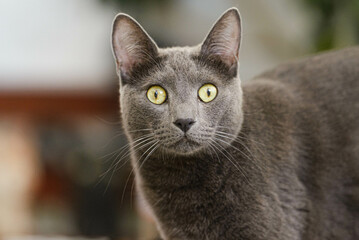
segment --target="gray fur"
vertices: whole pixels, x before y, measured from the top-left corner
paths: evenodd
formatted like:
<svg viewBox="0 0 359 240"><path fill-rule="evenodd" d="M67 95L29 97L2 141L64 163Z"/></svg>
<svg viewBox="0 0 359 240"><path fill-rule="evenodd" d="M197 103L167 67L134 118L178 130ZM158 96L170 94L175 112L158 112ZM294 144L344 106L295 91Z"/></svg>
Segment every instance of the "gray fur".
<svg viewBox="0 0 359 240"><path fill-rule="evenodd" d="M138 190L144 197L153 211L162 239L311 239L359 239L359 47L324 54L282 65L244 84L240 82L237 72L237 63L240 35L231 40L220 38L225 28L232 27L235 33L240 34L240 18L236 9L230 9L219 20L202 45L193 47L158 49L149 37L142 46L140 40L136 46L140 53L149 52L150 58L133 55L132 65L125 77L121 72L120 100L123 125L132 147L132 164L135 170ZM146 97L146 91L152 85L161 85L168 93L168 100L162 105L152 104ZM197 91L205 83L215 84L219 91L216 99L208 103L198 100ZM134 26L140 25L125 14L120 14L114 24L113 41L120 43L124 36L117 33L122 24L120 18L130 22ZM193 118L196 122L184 138L184 133L172 123L179 118ZM133 27L132 35L143 39L146 35L141 27ZM217 54L222 42L233 47L229 52ZM115 54L118 45L114 44L114 51L119 70L121 68L121 56ZM235 65L231 56L235 56Z"/></svg>

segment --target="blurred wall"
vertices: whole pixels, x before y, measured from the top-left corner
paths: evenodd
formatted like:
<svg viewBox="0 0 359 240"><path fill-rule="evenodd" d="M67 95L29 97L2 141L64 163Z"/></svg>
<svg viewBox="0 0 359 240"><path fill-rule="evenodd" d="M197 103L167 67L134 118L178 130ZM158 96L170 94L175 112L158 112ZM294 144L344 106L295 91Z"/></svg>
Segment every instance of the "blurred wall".
<svg viewBox="0 0 359 240"><path fill-rule="evenodd" d="M22 89L29 90L93 90L102 91L107 89L114 75L114 64L112 60L110 45L110 35L112 19L117 11L113 7L102 4L96 0L0 0L0 91L8 90L17 91Z"/></svg>

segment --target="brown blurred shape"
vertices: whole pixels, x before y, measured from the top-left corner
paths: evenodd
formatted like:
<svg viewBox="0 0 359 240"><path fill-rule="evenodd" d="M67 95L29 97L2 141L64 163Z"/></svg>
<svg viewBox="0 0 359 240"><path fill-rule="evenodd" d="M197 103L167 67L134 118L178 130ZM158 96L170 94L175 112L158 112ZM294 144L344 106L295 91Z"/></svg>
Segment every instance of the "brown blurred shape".
<svg viewBox="0 0 359 240"><path fill-rule="evenodd" d="M4 114L9 115L9 114L24 115L37 118L42 117L50 117L76 115L95 115L112 114L118 111L118 99L116 93L80 92L55 92L41 91L37 92L33 91L29 92L23 91L25 92L0 92L0 114Z"/></svg>

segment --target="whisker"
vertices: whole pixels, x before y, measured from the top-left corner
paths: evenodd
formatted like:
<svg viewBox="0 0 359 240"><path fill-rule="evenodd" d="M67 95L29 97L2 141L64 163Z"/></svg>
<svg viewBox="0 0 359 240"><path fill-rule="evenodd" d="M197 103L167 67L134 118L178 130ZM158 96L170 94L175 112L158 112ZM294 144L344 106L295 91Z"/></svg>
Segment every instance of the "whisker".
<svg viewBox="0 0 359 240"><path fill-rule="evenodd" d="M113 155L122 150L123 148L128 147L129 144L130 146L130 143L128 143L126 144L119 149L116 150L112 152L101 157L99 158L101 159L105 158L110 155ZM144 135L137 139L132 143L134 143L138 141L139 141L144 138L152 135L152 133Z"/></svg>
<svg viewBox="0 0 359 240"><path fill-rule="evenodd" d="M217 147L216 147L219 151L218 147L219 147L224 151L220 151L220 153L222 153L232 164L243 176L246 180L249 186L250 185L251 185L248 178L247 177L244 173L242 169L241 170L240 166L236 165L233 161L235 161L235 160L231 154L224 148L219 144L213 140L211 141L214 143L214 147L217 143ZM225 154L223 153L226 152L232 159L232 160Z"/></svg>
<svg viewBox="0 0 359 240"><path fill-rule="evenodd" d="M115 158L114 162L111 164L110 169L114 165L117 159L123 152L128 150L131 146L131 144L129 141L128 143L121 148L117 152L119 152ZM152 134L149 134L137 139L133 142L132 143L137 143L132 147L135 147L142 143L143 143L148 140L152 138ZM116 150L114 154L111 155L117 154L116 153ZM108 160L105 161L109 161L111 158Z"/></svg>
<svg viewBox="0 0 359 240"><path fill-rule="evenodd" d="M151 141L146 143L141 146L140 147L139 145L151 139L147 139L133 147L132 150L134 150L135 151L140 149L152 143L157 140L151 140ZM118 169L117 166L122 160L123 159L127 157L131 154L131 149L130 149L129 149L126 154L127 155L122 156L117 162L115 167L114 170L115 171L119 170L124 165L125 164L121 165ZM139 147L137 147L138 145Z"/></svg>
<svg viewBox="0 0 359 240"><path fill-rule="evenodd" d="M124 159L130 155L131 151L128 151L126 155L122 156L118 161L114 167L114 168L111 175L109 182L110 183L113 177L114 173L121 169L121 168L127 164L130 158L126 158L128 159L126 160L118 167L118 164ZM153 144L155 140L152 141L147 143L137 148L136 150L138 150L150 144ZM106 189L107 191L107 188Z"/></svg>
<svg viewBox="0 0 359 240"><path fill-rule="evenodd" d="M110 139L108 143L101 147L102 148L106 148L112 141L121 136L124 136L126 133L122 131L120 131L119 134L117 134ZM108 156L116 154L116 152L122 151L120 150L123 148L119 148L121 149L118 149L101 157L100 158L100 159L105 158ZM147 130L152 130L150 129L141 129L133 131L128 131L132 133L133 132L137 132ZM141 137L143 137L151 135L153 133L149 133L149 134L142 135ZM125 147L127 145L126 143ZM134 139L137 140L139 139Z"/></svg>
<svg viewBox="0 0 359 240"><path fill-rule="evenodd" d="M106 191L111 181L115 171L116 171L121 168L119 168L117 167L120 162L126 157L129 156L130 150L131 149L135 150L136 148L139 149L151 143L147 141L152 139L152 134L148 135L150 136L146 136L138 139L133 143L138 142L133 146L129 143L122 147L122 149L117 155L115 159L107 171L100 175L100 178L97 184L95 185L98 185L106 176L112 169L113 171L107 186L106 189ZM125 165L127 161L126 160L125 164L121 165L122 168ZM121 156L122 152L124 154ZM120 158L118 161L117 159L120 157ZM142 146L139 145L143 144L142 145Z"/></svg>
<svg viewBox="0 0 359 240"><path fill-rule="evenodd" d="M252 142L253 143L257 143L253 146L257 148L257 150L259 150L263 155L263 153L260 148L256 145L257 144L261 144L259 145L265 146L264 144L256 141L252 139L244 137L239 136L241 135L235 136L235 135L220 131L217 130L217 132L223 134L223 135L232 136L240 139L234 139L236 140L233 141L240 143L242 146L246 148L249 153L250 151L246 145L247 144L245 144L239 140L241 139L246 140L248 140ZM242 133L240 134L245 134L243 133Z"/></svg>
<svg viewBox="0 0 359 240"><path fill-rule="evenodd" d="M121 121L111 122L106 120L99 116L94 116L94 118L95 118L101 122L107 125L120 125L121 123Z"/></svg>
<svg viewBox="0 0 359 240"><path fill-rule="evenodd" d="M126 181L124 189L122 194L121 201L121 205L123 202L125 191L127 187L128 182L131 176L134 171L135 167L133 167ZM141 159L152 147L156 146L156 144L160 141L158 141L156 142L149 147L140 157L137 161L137 164Z"/></svg>
<svg viewBox="0 0 359 240"><path fill-rule="evenodd" d="M146 161L150 156L160 145L156 145L147 155L146 157L140 165L138 169L139 172L142 166L143 166ZM133 189L133 185L134 187L135 179L132 183L131 188L131 192L130 194L131 198L131 202L132 204ZM159 141L156 143L157 144Z"/></svg>
<svg viewBox="0 0 359 240"><path fill-rule="evenodd" d="M250 153L252 157L254 157L253 155L247 146L242 142L232 138L227 135L224 135L224 134L220 132L216 132L215 135L228 139L233 140L233 142L237 142L238 143L243 147ZM242 153L247 157L249 158L249 156L247 156L244 152L230 144L233 147L237 150ZM227 144L229 144L228 142Z"/></svg>
<svg viewBox="0 0 359 240"><path fill-rule="evenodd" d="M216 155L219 162L220 162L220 160L219 156L215 150L217 150L213 147L213 143L209 142L206 142L210 145L209 146L213 151Z"/></svg>
<svg viewBox="0 0 359 240"><path fill-rule="evenodd" d="M240 134L236 135L229 133L217 130L217 132L218 132L231 136L238 138L240 138L244 140L248 140L257 144L259 144L263 146L264 146L266 145L262 143L252 139L248 137L241 136L239 135ZM220 128L226 128L227 130L227 127L217 126ZM244 132L239 133L244 135Z"/></svg>
<svg viewBox="0 0 359 240"><path fill-rule="evenodd" d="M255 160L259 161L258 160L250 151L245 145L241 143L242 146L246 148L246 149L250 154L252 157L252 158L249 156L243 151L229 143L225 141L223 141L217 138L217 140L218 140L224 143L233 148L242 154L249 160ZM258 170L263 171L263 169L253 161L252 161L254 164L258 169ZM226 139L231 139L231 138L224 136L222 136L216 133L215 135L219 137L228 138Z"/></svg>
<svg viewBox="0 0 359 240"><path fill-rule="evenodd" d="M107 147L112 141L119 137L124 135L126 133L120 132L122 133L117 134L110 138L110 140L108 141L109 142L100 147L101 149L102 147L102 149Z"/></svg>
<svg viewBox="0 0 359 240"><path fill-rule="evenodd" d="M150 128L145 128L147 129L142 129L132 130L126 131L129 133L139 132L144 131L153 130Z"/></svg>
<svg viewBox="0 0 359 240"><path fill-rule="evenodd" d="M131 151L131 149L133 150L137 150L142 148L142 147L146 146L152 142L153 141L151 137L151 136L144 139L133 146L132 146L129 144L126 151L122 156L121 155L121 153L117 155L116 159L114 161L115 163L113 167L116 169L116 167L122 159L130 155ZM122 157L118 160L117 160L119 156L120 156ZM146 142L149 140L151 140L150 142ZM139 145L144 144L141 146Z"/></svg>

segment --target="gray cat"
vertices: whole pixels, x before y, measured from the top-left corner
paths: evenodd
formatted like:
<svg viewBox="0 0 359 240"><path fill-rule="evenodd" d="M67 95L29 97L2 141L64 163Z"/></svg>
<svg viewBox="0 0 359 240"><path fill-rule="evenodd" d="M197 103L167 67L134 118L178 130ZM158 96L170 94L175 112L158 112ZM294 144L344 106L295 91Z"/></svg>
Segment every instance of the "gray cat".
<svg viewBox="0 0 359 240"><path fill-rule="evenodd" d="M120 78L120 102L124 129L132 147L131 155L138 189L149 205L156 219L159 231L163 239L311 239L359 239L359 47L324 54L282 65L242 85L238 75L238 60L241 37L241 20L237 9L228 9L216 23L202 44L195 47L179 47L160 49L133 18L119 13L114 22L112 39L114 53Z"/></svg>

